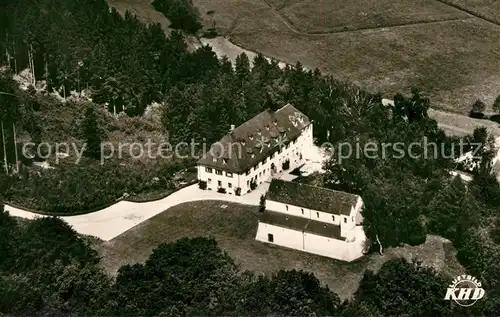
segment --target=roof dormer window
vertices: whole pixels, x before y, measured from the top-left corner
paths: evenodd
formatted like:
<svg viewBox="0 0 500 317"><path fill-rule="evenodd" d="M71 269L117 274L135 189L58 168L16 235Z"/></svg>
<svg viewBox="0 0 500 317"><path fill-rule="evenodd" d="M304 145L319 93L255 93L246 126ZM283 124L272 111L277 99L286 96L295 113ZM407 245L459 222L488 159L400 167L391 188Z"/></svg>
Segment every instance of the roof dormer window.
<svg viewBox="0 0 500 317"><path fill-rule="evenodd" d="M261 130L259 129L257 129L257 134L260 135L261 135Z"/></svg>
<svg viewBox="0 0 500 317"><path fill-rule="evenodd" d="M248 138L251 140L253 140L253 135L252 134L248 134Z"/></svg>
<svg viewBox="0 0 500 317"><path fill-rule="evenodd" d="M266 130L269 130L269 125L267 125L265 126Z"/></svg>

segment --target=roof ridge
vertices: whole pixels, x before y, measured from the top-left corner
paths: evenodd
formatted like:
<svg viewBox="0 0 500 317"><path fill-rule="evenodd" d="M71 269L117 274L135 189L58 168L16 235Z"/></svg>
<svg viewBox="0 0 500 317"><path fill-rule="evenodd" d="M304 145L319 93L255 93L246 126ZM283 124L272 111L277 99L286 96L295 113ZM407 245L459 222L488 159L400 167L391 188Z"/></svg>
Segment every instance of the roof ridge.
<svg viewBox="0 0 500 317"><path fill-rule="evenodd" d="M293 183L300 187L301 186L313 188L318 188L324 190L333 192L346 194L354 196L360 197L360 195L343 191L332 189L325 187L321 186L317 186L308 184L291 181L288 181L280 179L275 178L273 179L272 179L271 183L274 181L286 183Z"/></svg>

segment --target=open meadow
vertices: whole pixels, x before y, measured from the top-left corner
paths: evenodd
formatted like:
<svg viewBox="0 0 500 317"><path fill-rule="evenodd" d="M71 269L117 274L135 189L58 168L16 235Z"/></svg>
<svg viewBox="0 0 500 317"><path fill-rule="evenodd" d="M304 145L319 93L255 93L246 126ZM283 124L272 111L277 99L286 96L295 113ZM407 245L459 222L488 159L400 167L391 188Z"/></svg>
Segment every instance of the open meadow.
<svg viewBox="0 0 500 317"><path fill-rule="evenodd" d="M456 260L454 248L450 242L436 236L428 236L426 243L418 246L404 246L385 250L383 256L372 254L354 262L350 263L266 244L254 240L260 215L257 207L217 201L200 201L178 205L140 224L112 240L108 242L98 242L94 244L102 257L102 262L105 268L113 276L121 265L144 262L155 247L164 242L172 242L184 237L209 236L214 237L218 243L242 268L262 273L271 273L283 269L301 269L314 273L319 280L327 285L344 299L349 297L356 291L365 269L378 270L385 261L398 257L403 257L409 260L414 258L422 260L424 265L429 265L452 276L459 274L463 270Z"/></svg>
<svg viewBox="0 0 500 317"><path fill-rule="evenodd" d="M439 1L429 0L410 1L386 0L379 2L372 1L304 0L260 0L256 1L242 0L194 0L206 25L215 25L219 33L244 48L293 64L299 61L309 68L318 68L340 79L353 82L371 91L381 91L390 96L395 93L408 91L413 87L419 87L431 98L434 107L458 113L467 113L474 101L480 97L489 107L500 93L500 26L456 7ZM496 5L490 1L474 1L470 6L471 12L475 10L493 12Z"/></svg>
<svg viewBox="0 0 500 317"><path fill-rule="evenodd" d="M452 5L458 8L492 21L496 23L500 23L500 1L496 0L440 0L441 2Z"/></svg>

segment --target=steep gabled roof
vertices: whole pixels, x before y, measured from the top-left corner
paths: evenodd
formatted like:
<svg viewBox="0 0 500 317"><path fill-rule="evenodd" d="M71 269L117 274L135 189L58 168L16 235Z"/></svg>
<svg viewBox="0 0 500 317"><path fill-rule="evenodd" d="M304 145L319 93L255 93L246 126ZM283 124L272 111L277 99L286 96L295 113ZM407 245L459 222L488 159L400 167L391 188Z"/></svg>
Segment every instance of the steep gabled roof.
<svg viewBox="0 0 500 317"><path fill-rule="evenodd" d="M339 225L330 224L313 220L306 218L295 216L288 215L283 213L275 212L266 210L263 214L259 221L268 224L285 228L330 238L341 240L345 240L345 238L341 236L341 231Z"/></svg>
<svg viewBox="0 0 500 317"><path fill-rule="evenodd" d="M218 142L212 146L212 153L208 152L198 162L199 165L207 166L227 171L238 173L245 172L278 150L283 144L279 142L286 139L285 144L301 135L303 129L310 124L309 119L303 114L291 105L289 104L274 112L267 110L260 113L256 116L242 124L226 135Z"/></svg>
<svg viewBox="0 0 500 317"><path fill-rule="evenodd" d="M359 196L354 194L309 185L296 182L290 182L277 179L272 179L267 195L267 199L287 204L334 214L350 215L351 208L356 206Z"/></svg>

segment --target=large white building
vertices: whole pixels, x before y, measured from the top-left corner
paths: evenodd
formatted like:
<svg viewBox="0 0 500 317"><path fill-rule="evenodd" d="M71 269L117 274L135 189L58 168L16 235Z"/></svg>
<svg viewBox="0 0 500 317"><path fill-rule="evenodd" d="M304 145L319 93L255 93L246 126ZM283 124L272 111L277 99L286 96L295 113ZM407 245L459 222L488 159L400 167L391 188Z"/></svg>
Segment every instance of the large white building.
<svg viewBox="0 0 500 317"><path fill-rule="evenodd" d="M229 194L242 195L249 192L265 181L270 181L275 174L279 174L284 170L292 170L304 164L305 160L302 154L312 149L313 143L312 125L307 117L291 105L288 104L274 112L270 110L266 110L239 126L234 128L218 142L212 145L211 149L198 162L198 180L202 189L217 191Z"/></svg>
<svg viewBox="0 0 500 317"><path fill-rule="evenodd" d="M256 236L256 240L264 242L346 261L352 261L364 255L366 237L362 225L363 220L361 212L363 205L363 201L360 196L352 194L304 184L273 179L266 197L266 209L260 219Z"/></svg>

